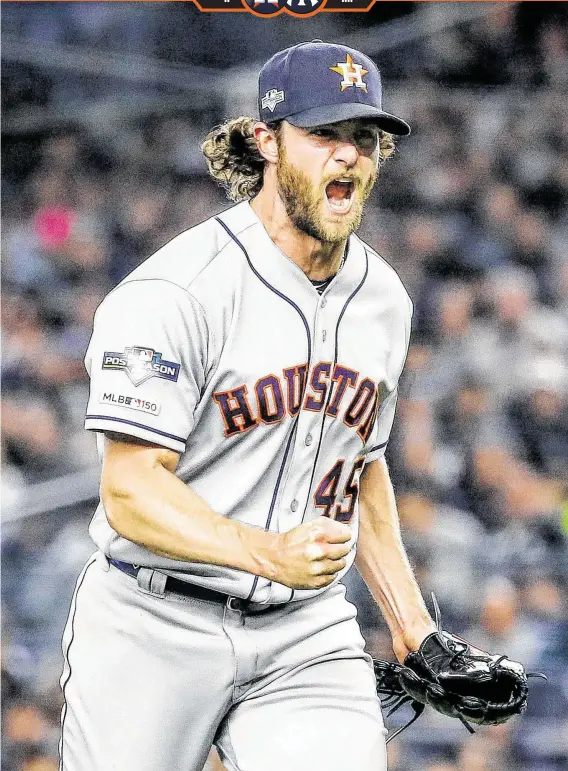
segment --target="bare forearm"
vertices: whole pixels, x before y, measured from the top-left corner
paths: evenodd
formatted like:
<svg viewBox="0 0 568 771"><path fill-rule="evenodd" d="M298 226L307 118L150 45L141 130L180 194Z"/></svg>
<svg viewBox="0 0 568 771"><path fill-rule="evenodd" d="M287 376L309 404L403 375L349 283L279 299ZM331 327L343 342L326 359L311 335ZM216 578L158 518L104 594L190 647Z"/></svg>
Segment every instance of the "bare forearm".
<svg viewBox="0 0 568 771"><path fill-rule="evenodd" d="M433 623L426 608L419 588L412 571L401 537L394 493L385 461L379 460L369 465L362 478L360 498L360 529L356 564L364 580L380 608L394 638L403 637L408 647L417 647L426 634L433 629Z"/></svg>
<svg viewBox="0 0 568 771"><path fill-rule="evenodd" d="M128 482L117 484L112 475L103 476L103 501L111 526L120 534L156 553L175 560L206 563L231 567L271 578L269 561L265 556L275 536L271 534L228 519L215 512L199 495L163 466L157 464L151 468L128 468Z"/></svg>
<svg viewBox="0 0 568 771"><path fill-rule="evenodd" d="M352 535L349 526L322 517L298 526L283 534L269 532L228 519L215 512L209 504L175 475L179 455L173 451L130 437L108 433L105 437L105 448L101 481L101 496L110 525L122 536L145 547L153 552L177 561L198 562L234 568L272 580L294 589L318 589L329 585L345 566Z"/></svg>

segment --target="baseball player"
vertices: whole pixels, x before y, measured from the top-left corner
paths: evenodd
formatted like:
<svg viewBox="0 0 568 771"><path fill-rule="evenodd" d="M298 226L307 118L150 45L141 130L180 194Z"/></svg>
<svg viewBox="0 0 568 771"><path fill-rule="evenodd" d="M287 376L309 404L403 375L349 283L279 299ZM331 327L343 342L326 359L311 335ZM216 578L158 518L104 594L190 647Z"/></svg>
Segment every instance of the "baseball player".
<svg viewBox="0 0 568 771"><path fill-rule="evenodd" d="M412 303L393 269L354 233L382 162L393 152L393 135L408 135L409 125L382 109L380 75L374 63L359 51L317 41L281 50L264 65L259 76L259 120L240 117L212 130L202 146L211 175L225 186L235 206L176 237L125 278L99 306L85 362L92 382L85 427L97 433L102 459L101 500L89 530L98 549L79 576L64 637L63 710L60 750L62 771L201 771L213 744L229 771L380 771L386 768L385 733L371 663L341 580L355 559L391 630L394 650L400 662L436 628L425 607L401 542L393 492L384 458L409 339Z"/></svg>

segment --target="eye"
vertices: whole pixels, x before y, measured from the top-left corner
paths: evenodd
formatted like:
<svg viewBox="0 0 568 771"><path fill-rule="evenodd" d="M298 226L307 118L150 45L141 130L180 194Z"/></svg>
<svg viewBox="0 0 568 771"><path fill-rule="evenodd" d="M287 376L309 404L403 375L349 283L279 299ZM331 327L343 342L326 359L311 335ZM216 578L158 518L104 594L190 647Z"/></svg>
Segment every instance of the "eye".
<svg viewBox="0 0 568 771"><path fill-rule="evenodd" d="M329 127L318 127L311 130L310 133L311 135L325 139L330 140L337 138L337 131Z"/></svg>
<svg viewBox="0 0 568 771"><path fill-rule="evenodd" d="M361 147L368 149L373 149L376 147L378 140L378 134L375 130L371 129L359 129L355 134L354 138L356 143Z"/></svg>

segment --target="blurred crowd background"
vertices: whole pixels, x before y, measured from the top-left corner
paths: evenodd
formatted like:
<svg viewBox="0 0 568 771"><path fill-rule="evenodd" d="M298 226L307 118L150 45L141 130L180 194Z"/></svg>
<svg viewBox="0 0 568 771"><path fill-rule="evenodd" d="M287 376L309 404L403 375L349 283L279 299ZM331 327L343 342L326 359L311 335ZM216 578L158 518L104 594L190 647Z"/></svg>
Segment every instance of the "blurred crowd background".
<svg viewBox="0 0 568 771"><path fill-rule="evenodd" d="M388 458L394 480L405 541L426 599L435 590L446 626L494 652L505 653L548 675L549 682L532 681L528 713L508 725L468 735L460 724L430 711L390 746L390 771L557 771L568 768L568 19L566 3L378 3L370 14L322 14L310 19L257 20L248 14L201 14L189 3L10 3L3 5L3 74L2 492L6 514L2 542L2 672L3 770L8 771L55 771L61 698L58 682L62 664L60 638L76 576L93 548L86 531L97 493L95 438L82 429L88 386L83 360L95 309L109 289L168 239L230 205L207 177L198 144L210 127L229 116L253 113L256 63L284 46L316 37L350 44L377 58L386 86L386 106L409 120L414 130L382 170L360 234L397 269L415 302L414 327ZM346 580L372 654L393 658L384 624L354 569ZM386 723L394 728L406 715L394 715Z"/></svg>

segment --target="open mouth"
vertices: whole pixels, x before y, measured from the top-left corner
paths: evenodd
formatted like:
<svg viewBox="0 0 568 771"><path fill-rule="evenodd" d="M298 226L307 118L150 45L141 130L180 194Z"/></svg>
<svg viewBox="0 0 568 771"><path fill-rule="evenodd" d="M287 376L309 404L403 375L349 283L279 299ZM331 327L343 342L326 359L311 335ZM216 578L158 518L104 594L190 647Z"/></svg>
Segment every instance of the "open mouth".
<svg viewBox="0 0 568 771"><path fill-rule="evenodd" d="M343 214L349 212L354 199L354 195L355 185L352 179L339 178L330 182L325 188L327 200L329 207L334 213Z"/></svg>

